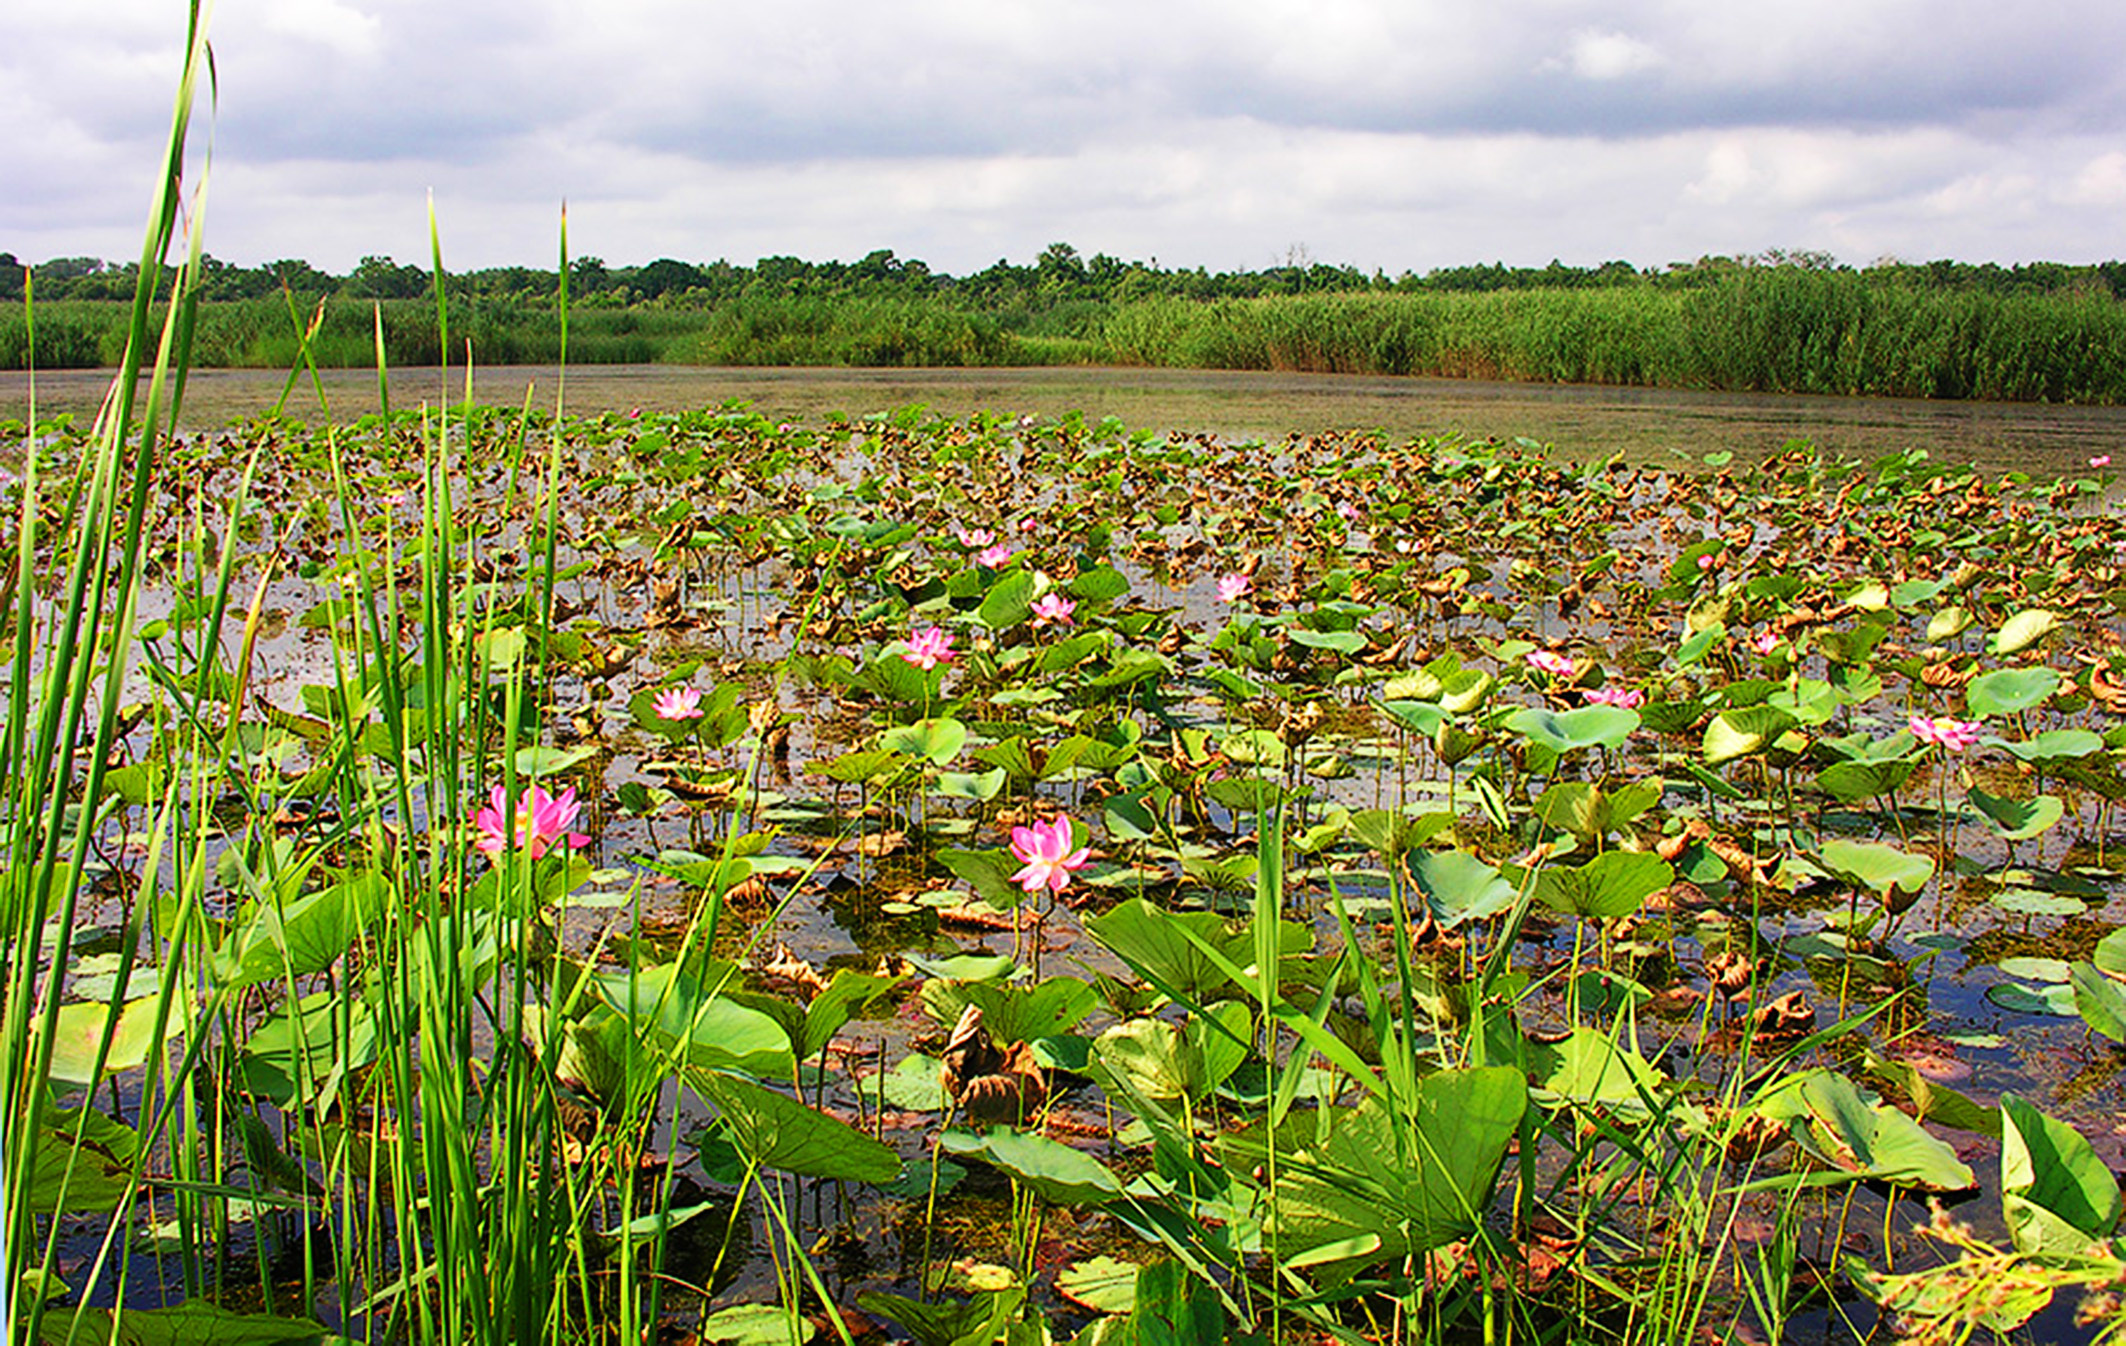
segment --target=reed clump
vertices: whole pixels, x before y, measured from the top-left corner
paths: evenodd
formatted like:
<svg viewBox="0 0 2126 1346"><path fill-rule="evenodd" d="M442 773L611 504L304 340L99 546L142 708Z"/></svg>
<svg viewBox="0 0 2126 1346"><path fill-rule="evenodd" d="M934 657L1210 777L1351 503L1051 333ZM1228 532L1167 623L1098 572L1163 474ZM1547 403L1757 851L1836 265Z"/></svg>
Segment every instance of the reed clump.
<svg viewBox="0 0 2126 1346"><path fill-rule="evenodd" d="M1243 295L983 289L966 282L877 292L691 288L642 297L632 290L601 292L574 313L567 346L571 362L876 367L977 367L1085 364L1459 378L1731 391L2101 404L2126 402L2126 306L2105 286L2020 289L1936 283L1924 269L1740 266L1598 285L1541 283L1486 289L1384 287ZM287 367L297 361L303 326L318 313L308 355L322 366L364 366L374 361L377 323L392 365L433 365L445 358L429 300L331 295L202 301L197 312L191 363L203 367ZM512 292L453 300L452 360L468 354L479 365L556 362L562 331L551 303ZM40 304L35 365L44 368L113 366L124 349L127 309L114 301L73 299ZM27 368L30 354L21 305L0 303L0 367Z"/></svg>

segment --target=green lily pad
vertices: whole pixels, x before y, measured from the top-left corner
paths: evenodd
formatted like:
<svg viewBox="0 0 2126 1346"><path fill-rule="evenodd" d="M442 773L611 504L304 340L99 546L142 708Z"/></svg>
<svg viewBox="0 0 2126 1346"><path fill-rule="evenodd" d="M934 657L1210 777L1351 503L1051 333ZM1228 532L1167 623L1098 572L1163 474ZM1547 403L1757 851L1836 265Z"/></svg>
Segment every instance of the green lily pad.
<svg viewBox="0 0 2126 1346"><path fill-rule="evenodd" d="M2047 666L2032 666L2019 668L1994 670L1974 678L1965 688L1965 702L1969 714L1981 719L2005 717L2037 707L2054 694L2061 682L2059 674Z"/></svg>
<svg viewBox="0 0 2126 1346"><path fill-rule="evenodd" d="M1083 1307L1102 1314L1128 1314L1135 1305L1139 1265L1107 1256L1098 1256L1063 1268L1056 1276L1056 1290L1067 1298Z"/></svg>
<svg viewBox="0 0 2126 1346"><path fill-rule="evenodd" d="M701 1341L727 1343L733 1346L802 1346L816 1335L817 1329L809 1319L780 1305L764 1304L741 1304L720 1309L704 1318L694 1333Z"/></svg>
<svg viewBox="0 0 2126 1346"><path fill-rule="evenodd" d="M1988 1000L2003 1008L2022 1013L2064 1018L2079 1017L2072 985L2049 985L2036 989L2012 981L1987 986L1985 994Z"/></svg>
<svg viewBox="0 0 2126 1346"><path fill-rule="evenodd" d="M1997 890L1988 897L1991 904L2003 911L2025 916L2075 916L2085 913L2088 905L2081 899L2067 894L2049 893L2030 888L2011 887Z"/></svg>

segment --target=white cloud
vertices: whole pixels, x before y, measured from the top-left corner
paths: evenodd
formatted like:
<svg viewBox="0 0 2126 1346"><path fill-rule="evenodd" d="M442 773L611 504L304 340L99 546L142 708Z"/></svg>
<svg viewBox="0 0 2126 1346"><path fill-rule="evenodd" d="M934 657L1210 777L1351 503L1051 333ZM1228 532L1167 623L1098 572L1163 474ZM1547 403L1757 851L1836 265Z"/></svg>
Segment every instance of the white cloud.
<svg viewBox="0 0 2126 1346"><path fill-rule="evenodd" d="M1665 63L1657 49L1643 40L1623 32L1584 30L1574 35L1564 57L1545 62L1545 68L1563 68L1579 78L1597 81L1612 81L1659 67Z"/></svg>
<svg viewBox="0 0 2126 1346"><path fill-rule="evenodd" d="M339 0L277 0L266 9L263 22L267 32L326 47L344 56L365 57L374 55L380 47L383 23L380 17L365 13Z"/></svg>
<svg viewBox="0 0 2126 1346"><path fill-rule="evenodd" d="M2125 7L2108 0L2065 0L2031 11L1984 0L1788 0L1778 10L1681 0L1085 0L1058 6L971 0L785 0L777 6L701 6L693 0L602 0L594 14L559 0L283 0L219 10L215 36L220 82L211 249L241 262L298 254L337 270L369 252L425 253L425 192L435 189L453 266L546 260L560 199L570 199L575 245L620 264L657 257L855 256L884 245L957 273L1057 241L1177 265L1258 266L1300 241L1319 259L1397 271L1477 260L1659 261L1774 246L2003 260L2113 256L2125 182ZM163 0L84 0L26 7L0 56L0 114L39 133L0 140L0 246L28 256L132 251L167 117L183 22Z"/></svg>

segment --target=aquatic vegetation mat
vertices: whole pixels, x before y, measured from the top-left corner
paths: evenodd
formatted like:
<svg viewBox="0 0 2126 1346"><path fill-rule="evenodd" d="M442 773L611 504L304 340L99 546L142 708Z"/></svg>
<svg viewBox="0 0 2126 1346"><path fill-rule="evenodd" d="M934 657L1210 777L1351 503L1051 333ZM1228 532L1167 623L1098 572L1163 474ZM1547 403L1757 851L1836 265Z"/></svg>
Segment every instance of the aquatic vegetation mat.
<svg viewBox="0 0 2126 1346"><path fill-rule="evenodd" d="M273 418L162 444L127 518L123 445L65 422L26 432L10 490L8 1268L14 1321L47 1339L434 1339L1413 1340L1468 1334L1615 1339L2029 1328L2053 1340L2117 1331L2118 1108L2126 987L2116 835L2126 703L2121 518L2103 468L2059 482L1985 476L1911 452L1860 465L1800 446L1680 472L1570 460L1541 445L1323 434L1262 445L1065 419L890 414L788 425L737 404L678 415L573 419L460 404L317 428Z"/></svg>

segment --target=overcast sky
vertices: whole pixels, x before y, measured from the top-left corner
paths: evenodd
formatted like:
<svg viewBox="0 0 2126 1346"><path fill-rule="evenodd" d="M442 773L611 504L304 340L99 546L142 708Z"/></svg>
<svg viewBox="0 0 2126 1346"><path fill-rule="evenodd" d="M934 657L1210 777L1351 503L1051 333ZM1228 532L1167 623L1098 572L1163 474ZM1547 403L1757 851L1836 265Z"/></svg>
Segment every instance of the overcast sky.
<svg viewBox="0 0 2126 1346"><path fill-rule="evenodd" d="M295 256L340 273L368 253L425 263L431 190L450 269L553 262L565 198L572 252L620 265L656 259L856 258L881 247L960 275L1002 258L1025 263L1052 241L1171 267L1260 268L1296 255L1395 273L1482 261L1654 264L1776 247L1827 251L1844 260L2090 261L2126 256L2126 3L2095 0L757 0L222 0L210 26L220 81L206 249L242 265ZM0 247L31 261L62 255L136 256L183 41L183 0L6 0L0 63Z"/></svg>

